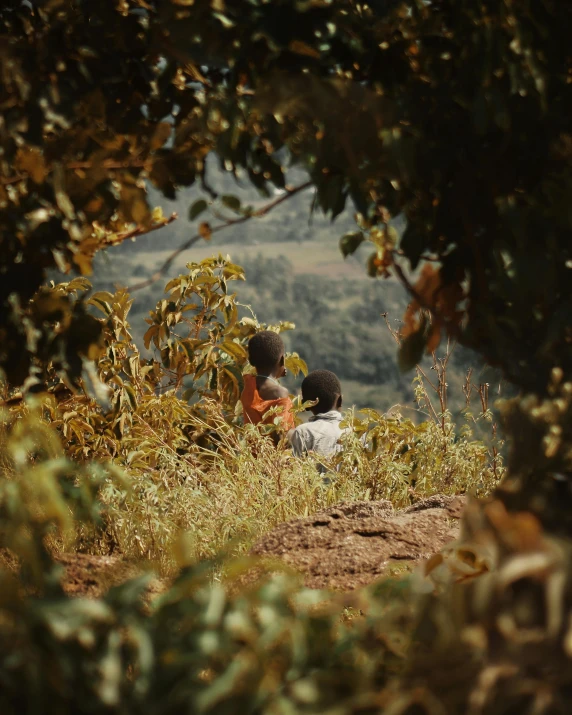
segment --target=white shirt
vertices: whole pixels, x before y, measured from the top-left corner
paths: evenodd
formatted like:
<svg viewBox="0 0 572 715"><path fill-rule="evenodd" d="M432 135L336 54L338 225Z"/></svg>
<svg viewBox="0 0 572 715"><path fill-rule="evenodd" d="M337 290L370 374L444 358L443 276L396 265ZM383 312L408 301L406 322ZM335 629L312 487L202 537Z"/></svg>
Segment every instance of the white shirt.
<svg viewBox="0 0 572 715"><path fill-rule="evenodd" d="M343 449L338 439L348 430L341 430L340 424L342 417L340 412L332 410L328 412L312 416L309 422L296 427L291 438L293 454L298 457L309 453L327 457L332 456Z"/></svg>

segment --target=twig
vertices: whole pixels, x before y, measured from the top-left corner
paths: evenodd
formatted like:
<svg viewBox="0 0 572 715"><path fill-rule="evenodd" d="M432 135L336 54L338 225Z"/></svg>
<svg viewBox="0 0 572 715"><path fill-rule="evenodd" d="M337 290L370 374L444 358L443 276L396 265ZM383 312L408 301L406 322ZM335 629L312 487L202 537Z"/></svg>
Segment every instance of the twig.
<svg viewBox="0 0 572 715"><path fill-rule="evenodd" d="M428 311L433 318L440 317L435 307L430 305L413 286L405 274L401 266L394 260L393 260L392 264L398 279L402 285L412 297L416 300L420 307ZM452 321L445 321L448 333L454 337L458 342L460 335L459 327ZM392 256L395 256L396 252L392 250Z"/></svg>
<svg viewBox="0 0 572 715"><path fill-rule="evenodd" d="M400 282L407 291L419 304L423 308L429 311L433 314L434 310L415 288L408 279L400 265L393 259L393 267ZM394 250L391 254L395 254Z"/></svg>
<svg viewBox="0 0 572 715"><path fill-rule="evenodd" d="M380 314L384 319L386 323L386 325L391 335L398 346L400 346L401 342L400 340L398 331L394 331L389 322L388 312L385 312Z"/></svg>
<svg viewBox="0 0 572 715"><path fill-rule="evenodd" d="M439 419L429 396L424 382L420 379L420 383L424 396L426 405L436 423L439 423ZM389 331L397 345L400 346L401 344L400 336L398 331L393 330L390 324L387 312L381 314L385 321ZM433 384L419 364L416 364L416 372L421 375L429 384L434 391L438 394L438 388Z"/></svg>
<svg viewBox="0 0 572 715"><path fill-rule="evenodd" d="M168 225L179 218L177 213L173 213L170 217L166 218L162 222L148 228L139 225L132 229L121 234L117 234L117 240L112 243L114 244L133 238L139 237L160 229Z"/></svg>
<svg viewBox="0 0 572 715"><path fill-rule="evenodd" d="M109 170L116 170L134 168L144 168L147 164L149 160L137 160L124 162L108 159L101 163L102 167ZM4 186L13 184L29 178L28 172L24 172L7 177L0 177L0 185ZM88 161L78 161L67 164L63 167L66 170L80 170L92 168L99 163ZM45 168L49 174L54 170L53 166Z"/></svg>
<svg viewBox="0 0 572 715"><path fill-rule="evenodd" d="M417 363L416 368L416 369L423 377L429 384L436 394L438 394L439 390L437 386L433 384L433 383L428 376L424 370Z"/></svg>
<svg viewBox="0 0 572 715"><path fill-rule="evenodd" d="M312 186L312 181L309 181L290 189L283 195L267 204L256 211L236 219L231 219L211 229L211 234L217 233L226 229L246 222L253 218L259 218L266 215L279 205L302 191ZM187 250L204 238L201 233L197 233L171 253L158 270L147 279L131 286L128 290L131 292L141 290L148 287L157 281L160 277L166 273L175 259L182 253Z"/></svg>

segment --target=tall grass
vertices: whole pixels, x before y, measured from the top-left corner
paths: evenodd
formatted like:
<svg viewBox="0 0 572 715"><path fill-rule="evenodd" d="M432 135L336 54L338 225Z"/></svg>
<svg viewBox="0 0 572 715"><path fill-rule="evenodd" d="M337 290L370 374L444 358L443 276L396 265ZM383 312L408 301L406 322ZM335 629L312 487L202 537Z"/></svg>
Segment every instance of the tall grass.
<svg viewBox="0 0 572 715"><path fill-rule="evenodd" d="M124 439L114 461L126 470L128 489L110 481L100 494L106 509L106 530L96 538L84 536L85 548L97 551L115 549L130 558L144 558L158 563L163 572L173 569L176 546L184 533L185 551L197 559L213 557L223 549L231 556L247 551L260 536L282 522L305 516L342 501L389 499L397 509L434 494L487 493L499 482L503 467L492 468L490 447L475 439L468 423L459 430L447 415L444 423L429 420L418 425L396 413L387 418L373 411L361 416L349 410L343 424L352 427L343 439L344 451L330 462L330 479L325 481L318 472L313 457L295 458L285 444L277 448L253 426L230 425L217 402L204 400L202 418L194 411L187 412L188 429L196 438L180 451L161 434L157 424L164 424L164 412L177 397L171 394L153 398L153 404L136 416L131 434ZM138 445L140 455L133 459L132 443Z"/></svg>

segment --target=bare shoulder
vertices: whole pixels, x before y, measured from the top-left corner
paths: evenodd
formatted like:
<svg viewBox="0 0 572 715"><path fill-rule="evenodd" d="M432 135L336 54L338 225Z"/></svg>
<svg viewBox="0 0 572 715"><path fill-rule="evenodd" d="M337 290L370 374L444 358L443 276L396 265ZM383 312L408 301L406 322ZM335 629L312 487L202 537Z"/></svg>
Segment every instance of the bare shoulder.
<svg viewBox="0 0 572 715"><path fill-rule="evenodd" d="M265 400L271 400L289 398L289 391L284 387L268 380L266 380L258 389L261 398Z"/></svg>

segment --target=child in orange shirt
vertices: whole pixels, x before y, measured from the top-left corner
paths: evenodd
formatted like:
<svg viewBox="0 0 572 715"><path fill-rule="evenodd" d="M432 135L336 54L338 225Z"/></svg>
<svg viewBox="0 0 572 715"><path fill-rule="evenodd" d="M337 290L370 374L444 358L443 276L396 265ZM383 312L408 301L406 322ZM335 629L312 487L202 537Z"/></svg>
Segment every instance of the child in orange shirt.
<svg viewBox="0 0 572 715"><path fill-rule="evenodd" d="M279 334L273 331L261 331L252 337L248 345L249 361L256 370L257 375L244 375L244 388L240 398L243 406L244 424L272 423L277 414L265 418L266 413L272 408L281 407L279 415L282 419L281 426L284 433L289 433L295 426L292 402L289 396L288 390L278 383L278 379L286 375L286 371L284 363L285 351L284 344ZM276 444L279 439L278 435L272 437Z"/></svg>

